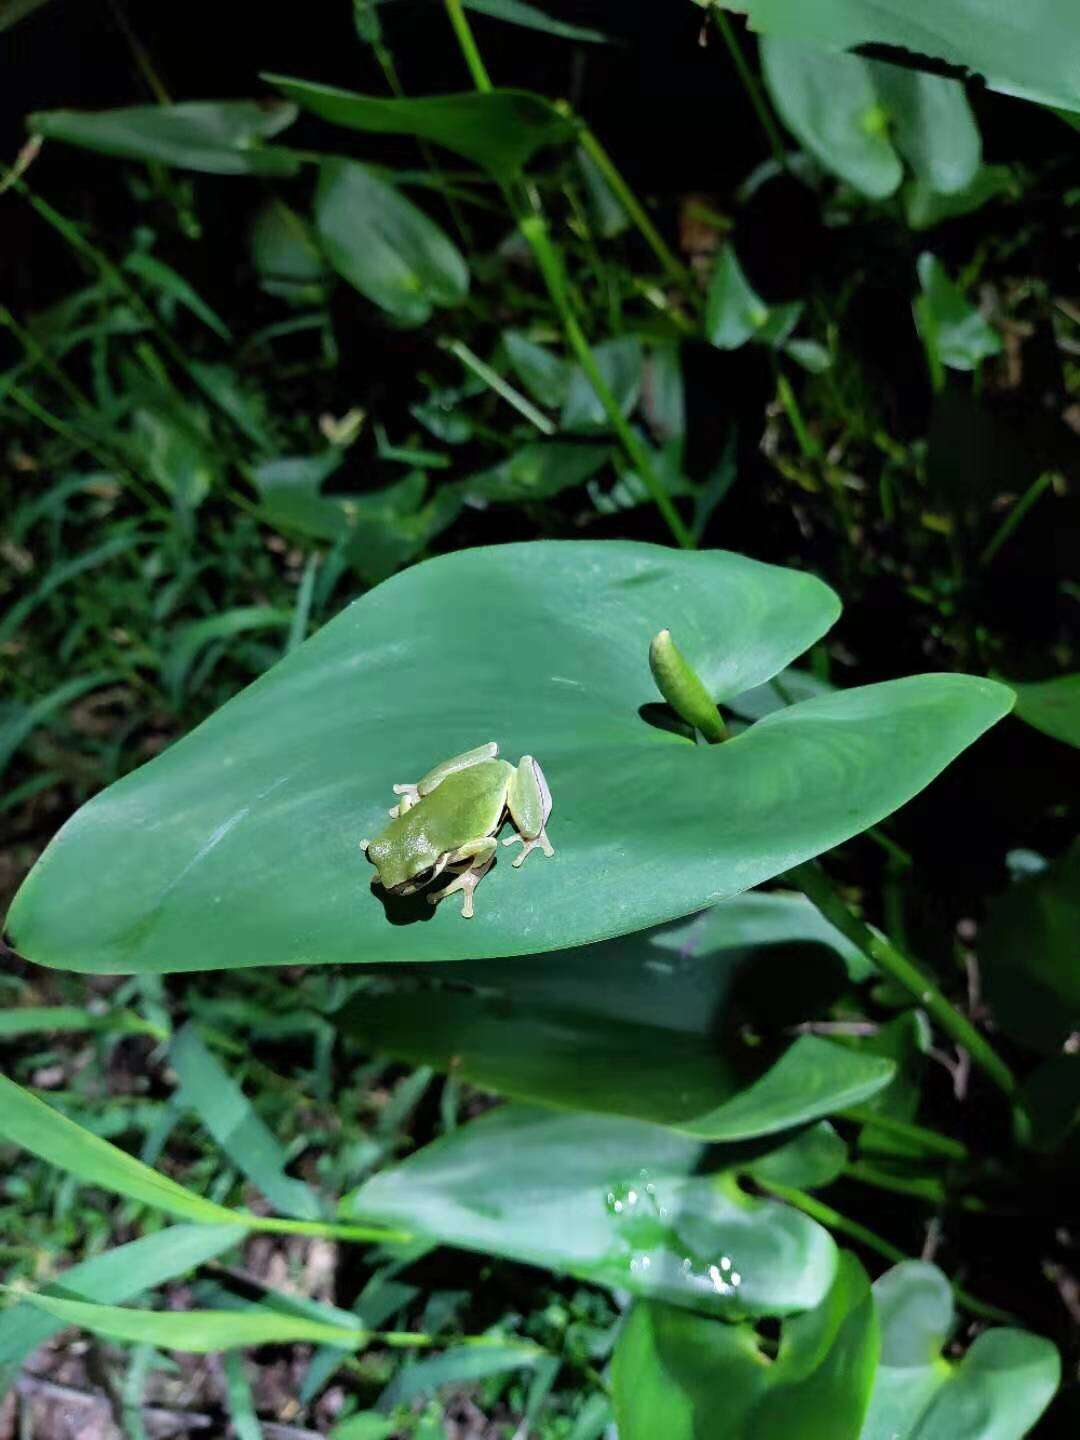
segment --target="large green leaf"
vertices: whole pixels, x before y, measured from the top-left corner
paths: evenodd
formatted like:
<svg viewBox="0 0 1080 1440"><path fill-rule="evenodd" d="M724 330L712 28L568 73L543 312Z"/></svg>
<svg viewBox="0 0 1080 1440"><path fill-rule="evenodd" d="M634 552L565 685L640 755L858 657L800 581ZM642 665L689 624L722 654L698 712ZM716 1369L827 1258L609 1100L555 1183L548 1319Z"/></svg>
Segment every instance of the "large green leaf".
<svg viewBox="0 0 1080 1440"><path fill-rule="evenodd" d="M735 1148L717 1150L660 1127L609 1116L573 1115L511 1104L485 1116L372 1178L341 1206L343 1213L370 1220L391 1216L417 1234L455 1246L542 1265L600 1283L722 1315L786 1314L818 1304L832 1282L837 1252L827 1232L799 1212L779 1204L751 1199L738 1188L734 1166L743 1158Z"/></svg>
<svg viewBox="0 0 1080 1440"><path fill-rule="evenodd" d="M463 257L442 229L411 201L364 165L345 160L329 160L322 162L315 204L316 226L325 255L334 269L370 300L407 326L423 325L435 307L460 304L468 293L469 273Z"/></svg>
<svg viewBox="0 0 1080 1440"><path fill-rule="evenodd" d="M372 97L325 85L268 74L264 77L293 102L338 125L365 132L406 134L437 143L469 159L507 181L519 173L538 148L572 139L577 123L544 98L526 91L502 89L415 98Z"/></svg>
<svg viewBox="0 0 1080 1440"><path fill-rule="evenodd" d="M431 1064L482 1087L546 1105L617 1114L653 1121L705 1139L732 1141L791 1128L867 1099L888 1084L895 1070L891 1062L803 1034L764 1072L738 1034L758 1000L784 976L785 1008L774 1020L785 1027L814 1013L822 982L832 992L846 944L802 896L752 894L734 898L691 920L560 954L458 965L449 973L439 965L387 994L358 993L337 1022L371 1048L420 1064ZM754 948L746 940L756 927L772 944ZM753 993L739 983L752 965L758 972Z"/></svg>
<svg viewBox="0 0 1080 1440"><path fill-rule="evenodd" d="M1060 1360L1056 1348L1047 1340L1017 1330L995 1329L979 1335L959 1364L946 1361L940 1353L954 1325L953 1296L947 1279L935 1266L914 1260L899 1264L876 1281L872 1292L881 1323L882 1349L869 1410L860 1440L1018 1440L1028 1433L1052 1398L1059 1382Z"/></svg>
<svg viewBox="0 0 1080 1440"><path fill-rule="evenodd" d="M1017 9L1005 0L722 0L727 8L746 13L754 30L841 51L871 44L886 45L981 74L991 88L1073 111L1080 110L1080 13L1072 0L1028 0L1019 23Z"/></svg>
<svg viewBox="0 0 1080 1440"><path fill-rule="evenodd" d="M878 1354L878 1328L868 1280L853 1255L843 1253L828 1293L807 1313L784 1322L777 1357L771 1362L752 1326L732 1325L656 1303L637 1303L620 1334L613 1361L613 1389L620 1440L775 1440L859 1440Z"/></svg>
<svg viewBox="0 0 1080 1440"><path fill-rule="evenodd" d="M979 939L979 954L985 978L987 997L998 1024L1011 1036L1048 1054L1056 1052L1080 1025L1080 969L1077 965L1077 937L1080 932L1080 841L1076 841L1067 853L1045 869L1019 881L991 903Z"/></svg>
<svg viewBox="0 0 1080 1440"><path fill-rule="evenodd" d="M291 124L298 112L294 104L278 101L190 102L172 105L133 107L96 112L60 110L29 115L27 125L35 133L122 158L158 162L211 173L288 175L297 172L302 158L288 150L261 144Z"/></svg>
<svg viewBox="0 0 1080 1440"><path fill-rule="evenodd" d="M644 928L743 892L873 825L917 792L1011 706L1013 692L991 681L955 675L921 676L811 699L771 714L720 746L703 747L647 720L657 696L648 666L649 639L666 626L720 699L762 684L822 634L838 612L834 594L812 577L720 552L688 554L630 542L534 542L454 553L422 564L370 592L173 748L92 800L66 825L26 880L8 916L8 942L30 960L59 967L126 973L267 964L481 959L565 948ZM499 862L477 891L476 920L464 922L454 904L382 901L358 844L384 826L393 783L414 780L438 760L493 738L507 757L538 756L555 797L549 830L557 855L532 857L520 871Z"/></svg>
<svg viewBox="0 0 1080 1440"><path fill-rule="evenodd" d="M1054 738L1080 748L1080 672L1061 676L1047 681L1013 685L1017 695L1016 715L1033 727Z"/></svg>

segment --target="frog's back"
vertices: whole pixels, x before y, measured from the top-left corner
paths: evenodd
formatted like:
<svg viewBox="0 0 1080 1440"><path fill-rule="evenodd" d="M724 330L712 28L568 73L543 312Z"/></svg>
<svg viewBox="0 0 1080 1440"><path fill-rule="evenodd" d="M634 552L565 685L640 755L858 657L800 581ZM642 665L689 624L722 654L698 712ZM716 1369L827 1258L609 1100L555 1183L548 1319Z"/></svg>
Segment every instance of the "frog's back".
<svg viewBox="0 0 1080 1440"><path fill-rule="evenodd" d="M440 853L455 848L466 840L491 832L497 826L505 805L508 779L514 768L500 759L485 761L448 775L431 794L423 799L400 819L402 825L412 822L411 828L423 831L432 849Z"/></svg>

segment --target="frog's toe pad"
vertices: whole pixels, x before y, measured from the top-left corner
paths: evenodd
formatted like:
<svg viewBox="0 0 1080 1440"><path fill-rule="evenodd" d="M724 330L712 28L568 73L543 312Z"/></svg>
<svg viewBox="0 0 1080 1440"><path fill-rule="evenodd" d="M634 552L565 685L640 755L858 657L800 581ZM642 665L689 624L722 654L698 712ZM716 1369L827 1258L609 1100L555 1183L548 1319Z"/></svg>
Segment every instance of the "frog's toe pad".
<svg viewBox="0 0 1080 1440"><path fill-rule="evenodd" d="M540 848L546 856L550 857L554 856L555 852L546 834L546 829L542 829L537 837L530 839L516 833L503 838L502 843L508 845L519 842L523 845L521 852L512 862L513 868L519 868L534 849Z"/></svg>

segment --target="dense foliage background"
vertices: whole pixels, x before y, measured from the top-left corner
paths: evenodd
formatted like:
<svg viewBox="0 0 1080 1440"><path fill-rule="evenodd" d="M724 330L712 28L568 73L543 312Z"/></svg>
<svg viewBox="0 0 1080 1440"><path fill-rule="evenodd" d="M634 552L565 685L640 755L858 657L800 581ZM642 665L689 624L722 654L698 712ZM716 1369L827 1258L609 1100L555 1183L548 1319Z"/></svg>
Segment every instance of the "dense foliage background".
<svg viewBox="0 0 1080 1440"><path fill-rule="evenodd" d="M431 556L502 542L576 538L717 547L821 577L845 603L835 627L792 647L785 691L730 706L737 725L803 696L941 670L1019 682L1020 705L899 813L829 854L836 895L920 962L1020 1078L1034 1143L976 1068L896 985L858 972L840 940L789 931L757 954L724 1021L736 1069L803 1035L897 1062L898 1077L868 1105L923 1135L883 1135L855 1105L835 1123L850 1149L816 1214L875 1276L902 1255L933 1260L959 1288L960 1323L940 1330L953 1360L994 1320L1054 1341L1064 1384L1036 1434L1071 1436L1080 1417L1076 1195L1076 864L1080 369L1076 117L955 77L916 95L909 54L835 57L757 36L720 10L587 0L519 9L503 0L469 8L472 31L492 79L568 105L508 112L463 146L372 121L336 127L282 75L377 97L465 92L473 82L442 5L415 0L261 12L257 25L225 26L220 7L55 3L1 8L0 536L0 909L77 806L168 747L371 587ZM344 1358L340 1346L279 1342L225 1361L63 1329L28 1358L0 1327L0 1436L257 1434L583 1439L611 1432L621 1374L647 1370L658 1340L626 1326L627 1293L505 1257L428 1244L358 1248L308 1205L312 1192L344 1197L437 1137L456 1135L515 1085L498 1066L460 1075L446 1031L417 1037L416 998L353 966L80 976L12 957L0 972L0 1044L10 1080L213 1203L308 1218L314 1234L258 1233L160 1273L168 1311L260 1306L426 1337L433 1354L416 1364L391 1339ZM163 1226L161 1213L11 1148L0 1190L4 1283L25 1290ZM254 98L250 111L215 111L193 140L143 117L100 131L68 112ZM514 220L542 203L562 290ZM591 343L613 406L600 404L569 327ZM954 1146L948 1165L918 1149L930 1132ZM776 1353L778 1309L760 1330L763 1353ZM469 986L514 985L462 971L460 1006ZM597 1144L580 1116L566 1145Z"/></svg>

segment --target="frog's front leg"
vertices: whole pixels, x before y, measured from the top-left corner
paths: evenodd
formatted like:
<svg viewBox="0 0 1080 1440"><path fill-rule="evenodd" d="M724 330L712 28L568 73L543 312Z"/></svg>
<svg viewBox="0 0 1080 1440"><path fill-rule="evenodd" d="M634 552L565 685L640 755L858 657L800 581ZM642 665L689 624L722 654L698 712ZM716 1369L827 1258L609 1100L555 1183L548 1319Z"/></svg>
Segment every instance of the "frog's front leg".
<svg viewBox="0 0 1080 1440"><path fill-rule="evenodd" d="M428 902L436 906L440 900L459 890L464 891L463 918L474 918L473 892L494 861L497 845L495 839L489 836L465 843L445 858L448 866L456 866L464 863L466 867L455 879L441 889L428 895Z"/></svg>
<svg viewBox="0 0 1080 1440"><path fill-rule="evenodd" d="M393 817L403 815L424 797L432 792L448 775L498 756L498 742L489 742L484 745L450 758L435 766L416 783L396 784L392 787L395 794L401 797L397 805L388 812Z"/></svg>
<svg viewBox="0 0 1080 1440"><path fill-rule="evenodd" d="M507 803L511 818L518 832L504 838L503 844L507 845L522 841L523 849L513 862L514 869L520 867L530 852L539 846L548 857L555 854L546 833L546 823L552 808L551 794L541 767L531 756L523 756L508 786Z"/></svg>

